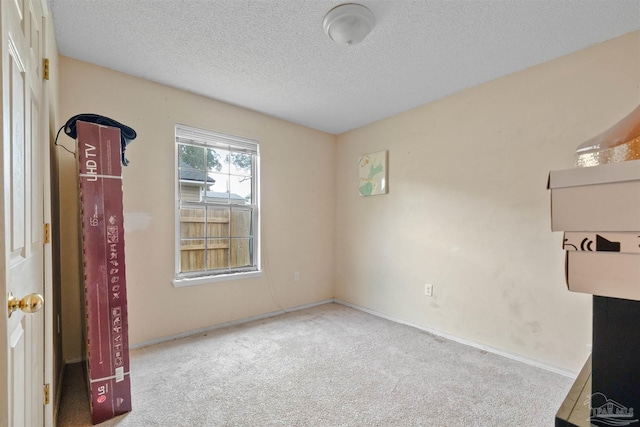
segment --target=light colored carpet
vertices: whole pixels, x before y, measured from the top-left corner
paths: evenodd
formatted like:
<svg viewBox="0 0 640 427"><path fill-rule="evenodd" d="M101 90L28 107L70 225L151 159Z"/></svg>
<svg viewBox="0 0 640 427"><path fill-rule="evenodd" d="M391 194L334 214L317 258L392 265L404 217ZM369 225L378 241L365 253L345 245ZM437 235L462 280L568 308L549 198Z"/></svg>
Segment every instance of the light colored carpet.
<svg viewBox="0 0 640 427"><path fill-rule="evenodd" d="M399 324L337 304L328 304L131 351L132 412L99 425L104 426L417 426L553 426L555 414L572 383L572 379L493 354L440 338L411 327ZM73 394L66 381L58 422L59 427L90 425L86 394L79 385Z"/></svg>

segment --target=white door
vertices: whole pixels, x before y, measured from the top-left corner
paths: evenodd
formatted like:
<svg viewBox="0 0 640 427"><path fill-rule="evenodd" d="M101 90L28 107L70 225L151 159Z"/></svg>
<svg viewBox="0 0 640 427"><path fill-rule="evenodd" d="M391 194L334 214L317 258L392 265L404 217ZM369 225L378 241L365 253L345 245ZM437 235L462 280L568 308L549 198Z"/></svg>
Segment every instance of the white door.
<svg viewBox="0 0 640 427"><path fill-rule="evenodd" d="M10 304L9 293L13 295L17 302L28 302L24 297L30 294L44 294L43 219L43 166L44 150L49 150L42 127L42 47L42 4L40 0L0 0L2 72L1 76L2 110L2 136L0 198L0 229L4 242L0 250L0 290L4 293L5 308ZM21 307L9 315L9 310L3 310L0 322L0 338L4 347L0 353L0 426L44 426L44 310L28 314L29 307Z"/></svg>

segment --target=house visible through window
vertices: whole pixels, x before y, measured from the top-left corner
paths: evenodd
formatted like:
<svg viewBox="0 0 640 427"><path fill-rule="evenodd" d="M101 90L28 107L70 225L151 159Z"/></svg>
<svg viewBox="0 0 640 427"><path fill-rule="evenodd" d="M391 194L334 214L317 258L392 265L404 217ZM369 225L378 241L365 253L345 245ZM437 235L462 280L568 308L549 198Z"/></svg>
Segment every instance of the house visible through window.
<svg viewBox="0 0 640 427"><path fill-rule="evenodd" d="M258 222L258 142L242 138L180 125L176 125L177 164L177 234L176 279L182 279L257 271L259 267Z"/></svg>

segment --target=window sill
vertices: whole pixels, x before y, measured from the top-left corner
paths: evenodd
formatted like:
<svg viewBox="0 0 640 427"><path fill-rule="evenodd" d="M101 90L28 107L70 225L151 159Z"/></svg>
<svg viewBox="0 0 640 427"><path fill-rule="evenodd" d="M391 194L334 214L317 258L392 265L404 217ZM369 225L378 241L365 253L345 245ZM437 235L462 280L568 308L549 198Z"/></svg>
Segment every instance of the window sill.
<svg viewBox="0 0 640 427"><path fill-rule="evenodd" d="M202 285L213 283L223 282L235 280L241 280L262 277L262 270L257 271L243 272L238 273L224 274L219 275L189 278L177 278L172 280L173 287L182 287Z"/></svg>

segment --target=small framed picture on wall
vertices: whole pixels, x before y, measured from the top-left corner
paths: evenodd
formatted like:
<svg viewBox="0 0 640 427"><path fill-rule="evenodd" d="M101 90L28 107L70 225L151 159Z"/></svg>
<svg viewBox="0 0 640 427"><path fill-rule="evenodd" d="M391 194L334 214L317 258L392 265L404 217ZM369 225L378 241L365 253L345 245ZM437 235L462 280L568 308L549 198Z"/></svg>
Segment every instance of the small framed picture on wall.
<svg viewBox="0 0 640 427"><path fill-rule="evenodd" d="M387 150L361 156L359 162L359 192L360 196L370 196L384 194L388 193L387 160Z"/></svg>

